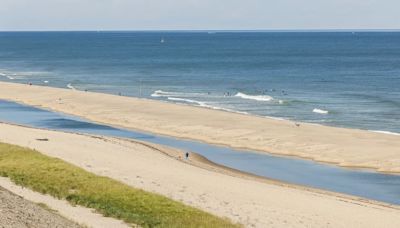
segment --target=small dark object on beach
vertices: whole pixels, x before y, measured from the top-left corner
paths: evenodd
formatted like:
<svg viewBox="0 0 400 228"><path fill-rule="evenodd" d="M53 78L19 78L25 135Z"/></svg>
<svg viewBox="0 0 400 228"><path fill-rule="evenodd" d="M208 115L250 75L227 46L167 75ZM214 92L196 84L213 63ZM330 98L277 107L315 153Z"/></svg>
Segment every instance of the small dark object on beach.
<svg viewBox="0 0 400 228"><path fill-rule="evenodd" d="M185 155L186 159L190 158L189 157L189 152L186 152Z"/></svg>
<svg viewBox="0 0 400 228"><path fill-rule="evenodd" d="M296 123L294 124L298 127L300 127L300 123Z"/></svg>
<svg viewBox="0 0 400 228"><path fill-rule="evenodd" d="M40 141L49 141L49 139L45 138L38 138L35 140Z"/></svg>

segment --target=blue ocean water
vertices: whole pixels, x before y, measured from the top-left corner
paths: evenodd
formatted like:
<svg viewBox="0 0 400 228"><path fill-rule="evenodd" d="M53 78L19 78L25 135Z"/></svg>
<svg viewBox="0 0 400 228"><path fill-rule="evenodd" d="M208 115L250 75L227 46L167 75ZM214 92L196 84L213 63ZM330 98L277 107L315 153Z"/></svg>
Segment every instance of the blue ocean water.
<svg viewBox="0 0 400 228"><path fill-rule="evenodd" d="M267 116L337 126L400 133L400 33L391 32L213 32L0 32L0 80L22 83L30 82L35 84L66 88L70 88L162 100L263 116Z"/></svg>

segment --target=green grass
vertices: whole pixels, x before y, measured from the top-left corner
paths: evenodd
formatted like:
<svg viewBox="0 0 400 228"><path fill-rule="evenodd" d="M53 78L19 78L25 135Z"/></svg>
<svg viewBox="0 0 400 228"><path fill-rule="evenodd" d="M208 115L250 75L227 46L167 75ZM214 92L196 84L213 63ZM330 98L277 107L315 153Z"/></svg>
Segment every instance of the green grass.
<svg viewBox="0 0 400 228"><path fill-rule="evenodd" d="M106 216L121 219L130 224L135 224L145 227L239 227L239 225L231 223L229 220L221 218L215 216L197 209L172 200L160 195L133 188L124 184L109 178L95 175L75 166L58 159L46 156L36 151L12 145L0 143L0 176L7 177L17 184L45 194L48 194L60 199L67 199L70 203L92 208Z"/></svg>

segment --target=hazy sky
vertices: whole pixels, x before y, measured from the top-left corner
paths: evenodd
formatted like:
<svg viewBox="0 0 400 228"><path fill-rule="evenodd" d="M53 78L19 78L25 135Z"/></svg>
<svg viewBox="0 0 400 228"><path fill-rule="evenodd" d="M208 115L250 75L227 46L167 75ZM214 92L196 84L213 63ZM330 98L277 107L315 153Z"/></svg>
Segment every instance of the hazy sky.
<svg viewBox="0 0 400 228"><path fill-rule="evenodd" d="M0 0L0 30L124 30L177 29L304 29L400 29L400 0Z"/></svg>

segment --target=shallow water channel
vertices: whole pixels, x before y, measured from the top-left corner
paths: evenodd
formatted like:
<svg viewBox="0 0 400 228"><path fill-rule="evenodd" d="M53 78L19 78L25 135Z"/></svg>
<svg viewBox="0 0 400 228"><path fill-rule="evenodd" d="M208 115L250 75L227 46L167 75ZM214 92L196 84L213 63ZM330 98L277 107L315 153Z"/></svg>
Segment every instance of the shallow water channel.
<svg viewBox="0 0 400 228"><path fill-rule="evenodd" d="M94 123L77 117L40 109L33 107L6 101L0 101L0 121L33 127L80 133L86 133L98 135L122 137L140 140L176 148L187 151L195 152L202 155L211 161L222 165L242 171L277 180L352 195L394 204L400 205L400 175L394 175L379 173L369 170L358 170L339 167L296 158L270 155L269 154L235 149L189 140L175 138L131 130L127 130Z"/></svg>

